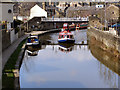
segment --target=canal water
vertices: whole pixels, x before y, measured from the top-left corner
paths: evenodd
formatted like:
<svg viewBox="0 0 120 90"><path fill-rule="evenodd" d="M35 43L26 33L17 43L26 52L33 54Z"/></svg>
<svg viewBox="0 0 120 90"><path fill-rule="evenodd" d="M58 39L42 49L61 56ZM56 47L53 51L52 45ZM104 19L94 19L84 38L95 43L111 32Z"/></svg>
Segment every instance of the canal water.
<svg viewBox="0 0 120 90"><path fill-rule="evenodd" d="M86 44L88 43L87 37L87 33L86 35L87 30L82 30L78 31L72 31L73 35L74 33L75 40L75 44L68 45L64 44L58 44L57 40L58 36L58 33L47 34L38 38L42 41L46 41L49 42L49 43L42 45L36 48L32 47L28 47L28 48L25 52L24 59L23 57L23 62L20 69L20 88L117 88L118 86L118 74L104 64L94 56L90 49L90 46ZM99 58L100 56L99 55L99 51L98 54Z"/></svg>

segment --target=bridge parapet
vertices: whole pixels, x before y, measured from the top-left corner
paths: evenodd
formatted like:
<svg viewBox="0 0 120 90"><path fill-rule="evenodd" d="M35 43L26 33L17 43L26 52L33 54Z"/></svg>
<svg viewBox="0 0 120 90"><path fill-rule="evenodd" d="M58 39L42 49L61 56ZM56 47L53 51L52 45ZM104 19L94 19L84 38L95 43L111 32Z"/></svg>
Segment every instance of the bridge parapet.
<svg viewBox="0 0 120 90"><path fill-rule="evenodd" d="M47 21L45 22L50 21L54 22L55 20L55 22L58 21L63 21L61 22L70 21L89 21L89 20L88 16L87 18L81 17L83 18L42 18L41 21Z"/></svg>

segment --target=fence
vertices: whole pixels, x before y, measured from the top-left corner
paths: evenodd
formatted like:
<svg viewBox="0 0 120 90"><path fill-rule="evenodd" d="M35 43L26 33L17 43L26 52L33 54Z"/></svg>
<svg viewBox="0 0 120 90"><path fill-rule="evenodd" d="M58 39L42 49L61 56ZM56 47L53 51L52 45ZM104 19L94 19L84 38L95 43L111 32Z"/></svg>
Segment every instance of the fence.
<svg viewBox="0 0 120 90"><path fill-rule="evenodd" d="M88 16L87 18L83 17L81 18L42 18L41 21L89 21L89 20Z"/></svg>

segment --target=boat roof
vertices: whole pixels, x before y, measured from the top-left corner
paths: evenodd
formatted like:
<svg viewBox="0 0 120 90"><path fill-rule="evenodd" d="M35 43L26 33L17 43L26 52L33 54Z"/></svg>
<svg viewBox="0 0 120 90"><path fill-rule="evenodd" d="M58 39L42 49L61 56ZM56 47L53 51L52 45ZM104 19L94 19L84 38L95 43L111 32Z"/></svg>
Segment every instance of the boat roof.
<svg viewBox="0 0 120 90"><path fill-rule="evenodd" d="M74 35L70 32L63 32L65 31L61 32L60 31L59 35Z"/></svg>
<svg viewBox="0 0 120 90"><path fill-rule="evenodd" d="M30 36L27 38L38 38L38 36Z"/></svg>

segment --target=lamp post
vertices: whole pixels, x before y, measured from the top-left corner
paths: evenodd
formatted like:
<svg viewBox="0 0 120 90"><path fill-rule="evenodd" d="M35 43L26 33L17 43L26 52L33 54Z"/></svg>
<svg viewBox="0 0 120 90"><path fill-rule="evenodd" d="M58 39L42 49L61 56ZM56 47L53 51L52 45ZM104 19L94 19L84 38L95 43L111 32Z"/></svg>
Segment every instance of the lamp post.
<svg viewBox="0 0 120 90"><path fill-rule="evenodd" d="M29 25L28 27L28 20L27 23L27 33L28 31L29 27L28 29Z"/></svg>

